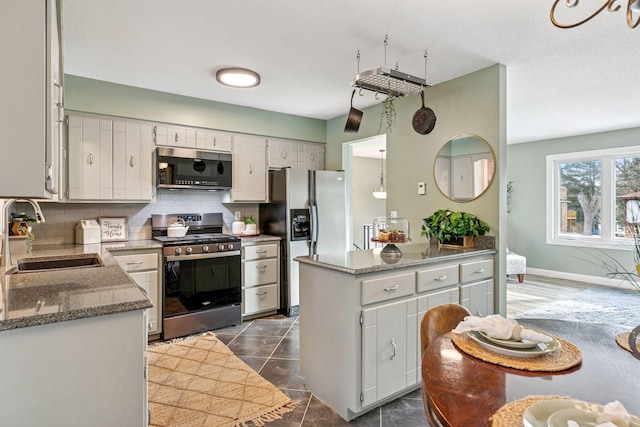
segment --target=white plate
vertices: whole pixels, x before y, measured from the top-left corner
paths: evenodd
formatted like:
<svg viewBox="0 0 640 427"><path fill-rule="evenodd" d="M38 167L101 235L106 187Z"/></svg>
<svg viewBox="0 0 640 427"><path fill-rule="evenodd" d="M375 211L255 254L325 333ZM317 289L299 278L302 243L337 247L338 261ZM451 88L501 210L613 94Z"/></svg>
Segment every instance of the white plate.
<svg viewBox="0 0 640 427"><path fill-rule="evenodd" d="M523 417L524 427L550 427L567 426L566 420L573 418L564 418L563 414L553 415L560 411L569 410L578 410L582 412L590 412L596 414L604 410L602 405L577 400L553 399L538 402L528 407L525 411ZM630 427L640 427L640 418L631 415L631 420ZM574 420L581 426L590 426L596 424L589 424L585 419L586 424L582 424L580 420ZM564 419L564 425L559 421Z"/></svg>
<svg viewBox="0 0 640 427"><path fill-rule="evenodd" d="M588 427L595 426L598 415L597 413L580 409L571 408L569 409L564 409L553 412L547 419L547 423L548 427L568 427L568 421L570 420L576 422L581 427Z"/></svg>
<svg viewBox="0 0 640 427"><path fill-rule="evenodd" d="M507 348L495 344L485 339L483 335L476 331L468 331L469 335L484 348L497 353L509 356L525 358L537 357L557 350L561 347L560 342L553 338L553 341L548 343L537 343L534 347L517 349Z"/></svg>
<svg viewBox="0 0 640 427"><path fill-rule="evenodd" d="M526 348L534 348L537 344L536 342L524 340L523 341L505 340L492 337L482 331L478 331L485 339L493 343L503 347L512 348L517 348L521 349Z"/></svg>

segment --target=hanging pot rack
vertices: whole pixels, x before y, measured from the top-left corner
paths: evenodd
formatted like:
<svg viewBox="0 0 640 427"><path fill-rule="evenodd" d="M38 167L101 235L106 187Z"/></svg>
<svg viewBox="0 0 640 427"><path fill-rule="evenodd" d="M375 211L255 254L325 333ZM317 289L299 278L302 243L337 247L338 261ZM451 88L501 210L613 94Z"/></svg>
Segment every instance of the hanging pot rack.
<svg viewBox="0 0 640 427"><path fill-rule="evenodd" d="M426 81L426 71L427 51L424 55L425 61L425 78L421 78L416 76L399 71L397 63L395 69L386 68L386 50L388 43L388 36L385 36L384 42L385 54L385 67L381 67L363 72L359 73L360 52L357 53L358 72L351 84L353 87L396 97L401 97L414 94L420 92L426 87L430 87Z"/></svg>

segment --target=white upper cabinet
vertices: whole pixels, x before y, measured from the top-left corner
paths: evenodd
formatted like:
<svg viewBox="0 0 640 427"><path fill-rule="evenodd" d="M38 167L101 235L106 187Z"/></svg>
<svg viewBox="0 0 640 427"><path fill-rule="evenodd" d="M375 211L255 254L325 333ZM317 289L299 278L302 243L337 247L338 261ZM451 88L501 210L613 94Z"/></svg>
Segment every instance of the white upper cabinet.
<svg viewBox="0 0 640 427"><path fill-rule="evenodd" d="M233 139L232 182L231 198L233 202L242 202L246 201L255 202L266 202L268 195L266 140L262 137L252 135L236 134Z"/></svg>
<svg viewBox="0 0 640 427"><path fill-rule="evenodd" d="M323 170L325 166L325 148L324 144L304 143L298 143L298 167L300 168L314 170Z"/></svg>
<svg viewBox="0 0 640 427"><path fill-rule="evenodd" d="M275 138L269 138L267 143L268 145L268 164L269 168L275 168L277 169L285 167L289 167L298 168L298 142Z"/></svg>
<svg viewBox="0 0 640 427"><path fill-rule="evenodd" d="M208 150L226 152L231 152L232 148L233 134L224 131L208 130L201 129L203 130L197 130L196 135L196 147L200 150Z"/></svg>
<svg viewBox="0 0 640 427"><path fill-rule="evenodd" d="M70 114L68 118L68 147L67 151L68 187L68 201L87 200L150 201L153 197L153 157L152 126L148 124L96 117Z"/></svg>
<svg viewBox="0 0 640 427"><path fill-rule="evenodd" d="M58 154L61 128L63 87L58 8L55 0L30 1L18 0L3 0L0 16L0 55L3 64L0 91L3 100L0 104L0 124L4 153L0 158L0 197L53 198L58 191ZM25 157L29 162L29 171L25 173ZM16 179L21 180L17 186Z"/></svg>

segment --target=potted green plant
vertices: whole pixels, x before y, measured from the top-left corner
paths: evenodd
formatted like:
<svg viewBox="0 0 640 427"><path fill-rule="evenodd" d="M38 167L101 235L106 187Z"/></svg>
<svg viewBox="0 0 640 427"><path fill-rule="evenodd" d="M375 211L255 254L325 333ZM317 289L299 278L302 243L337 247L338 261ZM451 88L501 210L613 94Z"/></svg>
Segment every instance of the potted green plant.
<svg viewBox="0 0 640 427"><path fill-rule="evenodd" d="M379 125L378 134L380 134L382 130L384 124L384 130L391 132L392 127L396 122L397 112L395 106L395 97L390 89L386 98L382 103L382 108Z"/></svg>
<svg viewBox="0 0 640 427"><path fill-rule="evenodd" d="M247 217L244 217L245 227L245 234L257 234L257 226L255 220L252 215Z"/></svg>
<svg viewBox="0 0 640 427"><path fill-rule="evenodd" d="M483 235L490 230L490 226L486 223L470 213L453 211L446 209L436 210L432 215L423 219L421 235L429 238L434 237L438 240L439 246L444 247L473 247L475 238Z"/></svg>
<svg viewBox="0 0 640 427"><path fill-rule="evenodd" d="M20 214L22 215L12 217L13 224L11 228L14 235L19 236L26 236L26 252L31 252L32 246L35 236L32 231L32 226L31 224L36 222L36 219L29 216L25 214Z"/></svg>

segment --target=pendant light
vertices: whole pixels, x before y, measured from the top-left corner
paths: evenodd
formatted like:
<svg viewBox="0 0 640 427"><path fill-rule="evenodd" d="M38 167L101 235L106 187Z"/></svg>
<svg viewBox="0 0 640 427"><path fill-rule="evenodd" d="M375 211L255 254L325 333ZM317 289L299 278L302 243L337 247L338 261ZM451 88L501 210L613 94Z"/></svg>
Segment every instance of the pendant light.
<svg viewBox="0 0 640 427"><path fill-rule="evenodd" d="M387 196L386 189L384 182L384 173L383 168L384 160L383 155L384 157L384 149L380 149L382 150L379 150L381 154L381 166L380 179L380 183L379 187L373 189L373 196L378 199L386 199Z"/></svg>

